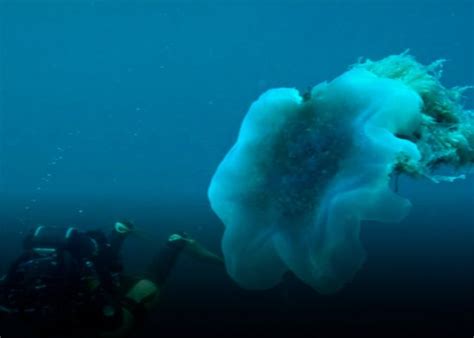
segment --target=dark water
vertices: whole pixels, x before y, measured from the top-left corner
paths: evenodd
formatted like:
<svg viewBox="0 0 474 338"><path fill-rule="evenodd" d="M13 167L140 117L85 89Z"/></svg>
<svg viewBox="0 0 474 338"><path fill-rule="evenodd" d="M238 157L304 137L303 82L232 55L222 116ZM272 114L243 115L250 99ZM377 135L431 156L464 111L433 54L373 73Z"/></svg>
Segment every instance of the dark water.
<svg viewBox="0 0 474 338"><path fill-rule="evenodd" d="M218 252L223 228L208 206L206 190L215 168L236 138L239 125L251 102L266 89L283 86L304 88L338 76L361 56L376 59L408 49L424 64L445 57L444 83L449 86L474 84L474 1L383 1L298 1L282 0L268 1L86 1L0 0L0 223L1 273L19 252L23 232L35 224L74 225L83 228L108 227L119 217L131 218L141 229L150 233L150 240L130 240L123 251L129 273L142 273L152 255L171 232L183 230ZM448 185L401 180L399 193L410 198L414 206L410 216L399 224L366 223L362 228L362 237L369 259L354 281L338 294L322 297L290 275L274 290L260 292L240 290L226 275L224 270L182 257L171 276L160 307L137 337L225 336L234 333L240 336L343 337L389 336L418 337L469 337L473 335L474 176ZM20 326L0 324L0 337L25 337ZM474 107L472 91L466 99L467 107Z"/></svg>

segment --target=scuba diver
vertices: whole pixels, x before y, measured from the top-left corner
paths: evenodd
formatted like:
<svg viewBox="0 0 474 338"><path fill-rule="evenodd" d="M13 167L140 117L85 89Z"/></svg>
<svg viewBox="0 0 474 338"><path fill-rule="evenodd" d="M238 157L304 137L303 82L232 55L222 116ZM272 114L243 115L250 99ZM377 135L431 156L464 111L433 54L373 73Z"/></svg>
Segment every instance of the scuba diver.
<svg viewBox="0 0 474 338"><path fill-rule="evenodd" d="M62 228L39 226L26 236L23 245L23 253L11 265L7 273L0 281L0 318L21 320L35 329L35 334L41 337L127 337L142 324L159 299L159 294L179 255L185 253L211 263L223 264L222 258L206 249L196 241L184 233L172 234L150 264L146 280L124 276L121 250L124 240L136 231L134 225L127 221L117 221L108 237L101 231L81 231L75 228Z"/></svg>

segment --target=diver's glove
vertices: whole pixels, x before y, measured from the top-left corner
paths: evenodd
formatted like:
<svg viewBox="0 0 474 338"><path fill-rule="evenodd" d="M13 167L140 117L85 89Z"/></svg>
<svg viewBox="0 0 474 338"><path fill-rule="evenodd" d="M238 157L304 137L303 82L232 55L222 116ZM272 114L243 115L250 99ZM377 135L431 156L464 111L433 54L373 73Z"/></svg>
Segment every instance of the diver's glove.
<svg viewBox="0 0 474 338"><path fill-rule="evenodd" d="M119 221L117 221L114 226L114 228L115 232L123 236L126 236L133 232L135 227L133 223L129 221L123 220Z"/></svg>
<svg viewBox="0 0 474 338"><path fill-rule="evenodd" d="M167 241L167 246L174 249L181 250L183 249L191 243L195 241L189 237L185 232L179 232L181 233L177 233L170 235Z"/></svg>

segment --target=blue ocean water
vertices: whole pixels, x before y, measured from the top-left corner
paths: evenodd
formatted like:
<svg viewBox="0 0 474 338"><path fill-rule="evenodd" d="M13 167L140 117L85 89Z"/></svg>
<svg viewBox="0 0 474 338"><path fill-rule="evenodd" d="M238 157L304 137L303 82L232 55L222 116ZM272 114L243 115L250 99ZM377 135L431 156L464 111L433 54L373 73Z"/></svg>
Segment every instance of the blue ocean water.
<svg viewBox="0 0 474 338"><path fill-rule="evenodd" d="M206 196L208 184L219 163L236 138L241 121L251 103L265 90L276 87L295 87L302 90L338 76L360 57L375 59L409 50L420 62L428 63L440 58L446 59L442 83L448 86L474 85L474 1L464 0L379 0L316 0L112 1L48 0L0 0L0 249L0 272L4 272L11 260L19 254L23 234L35 224L72 225L83 228L110 227L116 218L129 218L150 235L148 241L132 240L123 248L128 270L140 274L157 248L171 232L183 230L217 252L224 227L210 209ZM150 337L149 331L184 333L187 328L175 328L175 323L194 326L197 334L210 334L223 324L251 332L277 330L267 323L284 323L293 328L301 327L318 332L329 332L343 322L357 332L380 321L393 326L415 328L421 332L472 333L474 268L474 174L465 180L438 184L401 178L399 193L411 199L414 209L401 224L366 223L361 230L369 260L353 282L335 296L321 296L291 276L273 291L255 292L240 290L223 271L183 258L171 276L156 323L150 323L141 335ZM474 96L471 90L465 98L467 108L474 107Z"/></svg>

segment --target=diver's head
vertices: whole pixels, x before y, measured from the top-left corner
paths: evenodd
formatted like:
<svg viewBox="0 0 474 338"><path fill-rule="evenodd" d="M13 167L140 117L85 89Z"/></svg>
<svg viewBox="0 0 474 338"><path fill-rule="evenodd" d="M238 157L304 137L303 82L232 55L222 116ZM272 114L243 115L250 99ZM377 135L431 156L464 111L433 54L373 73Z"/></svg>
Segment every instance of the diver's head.
<svg viewBox="0 0 474 338"><path fill-rule="evenodd" d="M133 223L127 220L120 220L116 222L115 223L114 228L115 232L122 235L126 235L132 232L134 232L133 231L135 227Z"/></svg>

